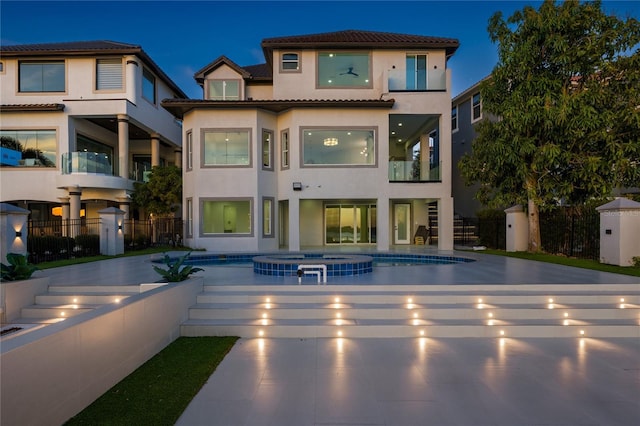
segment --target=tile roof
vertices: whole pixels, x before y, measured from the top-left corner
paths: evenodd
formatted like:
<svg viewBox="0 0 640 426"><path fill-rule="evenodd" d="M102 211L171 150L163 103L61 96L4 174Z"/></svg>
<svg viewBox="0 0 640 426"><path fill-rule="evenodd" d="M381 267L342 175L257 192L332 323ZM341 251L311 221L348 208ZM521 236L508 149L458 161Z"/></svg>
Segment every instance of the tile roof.
<svg viewBox="0 0 640 426"><path fill-rule="evenodd" d="M49 57L74 56L119 55L136 55L157 75L180 97L187 98L187 96L139 45L118 42L105 40L97 40L93 41L79 41L48 43L13 45L0 45L0 56L5 57L32 57L45 56Z"/></svg>
<svg viewBox="0 0 640 426"><path fill-rule="evenodd" d="M46 104L4 104L0 105L0 112L5 112L18 111L22 112L45 111L63 111L65 107L65 104L51 103Z"/></svg>
<svg viewBox="0 0 640 426"><path fill-rule="evenodd" d="M181 118L185 113L195 109L244 109L249 108L262 109L278 113L284 111L294 108L392 108L395 102L394 99L383 100L379 99L362 99L358 100L348 99L344 100L336 99L328 99L262 100L220 101L214 100L190 99L166 99L161 102L162 106L176 116Z"/></svg>

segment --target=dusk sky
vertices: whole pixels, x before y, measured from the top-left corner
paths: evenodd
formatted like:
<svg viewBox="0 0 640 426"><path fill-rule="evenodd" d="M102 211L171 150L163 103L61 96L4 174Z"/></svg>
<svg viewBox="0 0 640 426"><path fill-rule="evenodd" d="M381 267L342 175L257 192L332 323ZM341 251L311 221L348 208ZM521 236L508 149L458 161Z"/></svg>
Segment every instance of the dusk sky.
<svg viewBox="0 0 640 426"><path fill-rule="evenodd" d="M452 95L456 95L491 73L497 59L496 48L489 40L487 30L488 18L498 10L506 17L528 4L538 8L540 1L371 1L209 1L10 1L2 0L0 7L0 41L3 45L94 40L108 40L140 45L190 98L202 98L202 91L193 78L194 73L223 54L241 66L265 63L260 44L263 38L337 31L350 29L401 33L454 38L459 39L460 47L449 62L452 73ZM640 1L603 1L604 10L624 18L632 16L640 20Z"/></svg>

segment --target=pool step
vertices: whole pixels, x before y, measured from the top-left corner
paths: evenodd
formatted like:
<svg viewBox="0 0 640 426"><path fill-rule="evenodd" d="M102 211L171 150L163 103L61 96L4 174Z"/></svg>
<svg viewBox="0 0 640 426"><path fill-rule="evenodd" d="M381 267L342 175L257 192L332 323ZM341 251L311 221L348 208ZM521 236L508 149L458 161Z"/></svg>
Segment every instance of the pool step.
<svg viewBox="0 0 640 426"><path fill-rule="evenodd" d="M467 337L640 337L640 285L599 285L481 285L443 286L439 285L401 286L324 285L320 286L206 286L189 312L189 319L182 324L182 334L186 336L223 335L307 338L322 337Z"/></svg>

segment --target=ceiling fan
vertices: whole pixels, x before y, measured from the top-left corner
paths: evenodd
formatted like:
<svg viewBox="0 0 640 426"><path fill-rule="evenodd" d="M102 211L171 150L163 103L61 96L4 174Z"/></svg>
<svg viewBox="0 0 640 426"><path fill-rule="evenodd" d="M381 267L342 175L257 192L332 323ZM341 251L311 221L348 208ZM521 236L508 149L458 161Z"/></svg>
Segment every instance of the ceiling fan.
<svg viewBox="0 0 640 426"><path fill-rule="evenodd" d="M342 75L352 75L356 77L360 76L359 75L353 71L354 67L348 67L348 70L346 72L339 74Z"/></svg>

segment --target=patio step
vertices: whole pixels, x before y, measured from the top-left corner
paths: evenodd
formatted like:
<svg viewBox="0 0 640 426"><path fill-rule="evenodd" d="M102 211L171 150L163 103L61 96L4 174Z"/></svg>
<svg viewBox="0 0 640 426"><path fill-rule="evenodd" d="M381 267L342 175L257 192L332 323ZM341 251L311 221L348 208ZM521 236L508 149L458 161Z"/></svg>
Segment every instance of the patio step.
<svg viewBox="0 0 640 426"><path fill-rule="evenodd" d="M640 285L599 285L481 285L442 286L434 285L406 286L339 286L333 285L311 286L206 286L189 312L189 319L182 324L182 334L186 336L211 336L234 335L242 337L255 337L259 336L305 338L324 337L388 337L581 337L640 337Z"/></svg>

